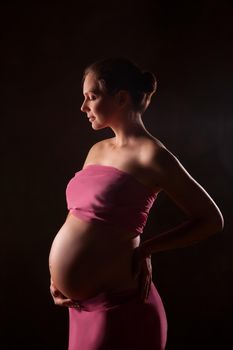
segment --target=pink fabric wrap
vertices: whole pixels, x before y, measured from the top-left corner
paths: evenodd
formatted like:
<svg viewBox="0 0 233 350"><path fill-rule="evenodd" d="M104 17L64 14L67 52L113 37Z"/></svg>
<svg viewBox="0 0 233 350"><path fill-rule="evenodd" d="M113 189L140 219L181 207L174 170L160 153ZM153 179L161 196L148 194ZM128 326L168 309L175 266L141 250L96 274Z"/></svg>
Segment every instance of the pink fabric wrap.
<svg viewBox="0 0 233 350"><path fill-rule="evenodd" d="M165 311L160 297L152 281L148 299L144 303L140 297L138 288L112 292L102 292L94 297L79 301L80 309L69 308L69 350L164 350L167 336L167 323ZM157 194L151 189L140 182L133 176L112 166L90 164L75 174L68 184L66 190L67 205L72 214L85 221L97 221L114 225L138 234L142 233L150 210L156 198Z"/></svg>
<svg viewBox="0 0 233 350"><path fill-rule="evenodd" d="M86 221L100 221L117 226L136 233L141 234L147 221L149 212L157 196L156 192L151 189L140 182L130 174L111 166L95 164L90 164L81 170L75 173L75 175L69 182L66 189L67 208L77 217Z"/></svg>
<svg viewBox="0 0 233 350"><path fill-rule="evenodd" d="M99 294L93 298L90 298L80 302L80 309L73 308L69 308L69 343L68 350L165 350L167 335L167 320L163 304L154 283L152 282L148 298L144 303L140 298L139 293L137 289L129 289L117 292Z"/></svg>

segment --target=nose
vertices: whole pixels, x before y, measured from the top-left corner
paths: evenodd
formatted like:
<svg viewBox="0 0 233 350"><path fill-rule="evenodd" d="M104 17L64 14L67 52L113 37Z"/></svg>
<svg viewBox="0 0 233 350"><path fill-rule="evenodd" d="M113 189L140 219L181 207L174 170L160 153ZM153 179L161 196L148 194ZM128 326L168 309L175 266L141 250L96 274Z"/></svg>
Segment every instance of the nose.
<svg viewBox="0 0 233 350"><path fill-rule="evenodd" d="M80 109L82 112L86 112L86 111L90 110L87 104L86 105L86 101L85 99L80 108Z"/></svg>

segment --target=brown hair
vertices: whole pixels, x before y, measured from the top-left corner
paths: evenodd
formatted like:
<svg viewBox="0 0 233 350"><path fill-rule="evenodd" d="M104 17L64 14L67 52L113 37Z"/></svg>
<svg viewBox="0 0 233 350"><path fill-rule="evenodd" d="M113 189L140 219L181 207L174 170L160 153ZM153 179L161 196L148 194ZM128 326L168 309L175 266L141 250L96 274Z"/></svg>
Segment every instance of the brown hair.
<svg viewBox="0 0 233 350"><path fill-rule="evenodd" d="M137 111L144 112L147 100L147 96L148 97L155 92L157 87L157 83L156 78L153 73L149 71L145 71L141 70L137 64L126 58L122 57L118 57L114 58L109 58L97 61L93 63L86 67L84 71L83 76L82 82L84 82L86 75L90 72L94 73L97 79L98 80L103 83L106 90L109 95L113 95L121 90L126 90L130 93L134 106Z"/></svg>

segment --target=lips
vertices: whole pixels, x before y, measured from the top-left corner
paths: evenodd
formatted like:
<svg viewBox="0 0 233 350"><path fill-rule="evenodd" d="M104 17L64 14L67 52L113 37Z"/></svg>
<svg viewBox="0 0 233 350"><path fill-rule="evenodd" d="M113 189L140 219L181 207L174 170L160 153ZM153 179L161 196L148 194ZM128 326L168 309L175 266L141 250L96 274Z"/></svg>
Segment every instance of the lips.
<svg viewBox="0 0 233 350"><path fill-rule="evenodd" d="M88 116L89 121L91 122L96 118L94 116Z"/></svg>

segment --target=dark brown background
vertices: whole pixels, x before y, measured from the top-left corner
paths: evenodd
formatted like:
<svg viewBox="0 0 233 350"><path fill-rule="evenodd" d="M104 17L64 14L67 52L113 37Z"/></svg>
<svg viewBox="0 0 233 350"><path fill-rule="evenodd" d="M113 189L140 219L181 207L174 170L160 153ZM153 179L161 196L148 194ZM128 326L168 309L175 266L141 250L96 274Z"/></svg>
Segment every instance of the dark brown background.
<svg viewBox="0 0 233 350"><path fill-rule="evenodd" d="M144 117L145 124L150 132L159 139L174 153L189 172L208 192L217 203L225 218L225 227L223 232L193 247L153 255L153 279L164 302L169 324L167 350L183 350L230 349L233 345L232 221L232 177L233 171L232 146L233 129L232 108L232 1L145 1L138 3L126 1L104 4L100 2L83 2L82 7L74 2L57 3L21 2L10 1L1 4L1 55L3 108L1 122L2 157L1 180L2 195L1 254L1 349L38 349L63 350L67 348L68 330L68 310L54 306L49 291L48 255L53 238L63 223L67 213L65 194L66 185L75 172L82 167L87 152L94 142L113 135L110 130L93 131L84 114L80 112L82 97L81 79L84 66L98 59L114 55L124 55L136 61L144 68L152 70L158 78L158 91ZM182 220L183 215L173 203L162 193L153 207L142 240L175 225Z"/></svg>

